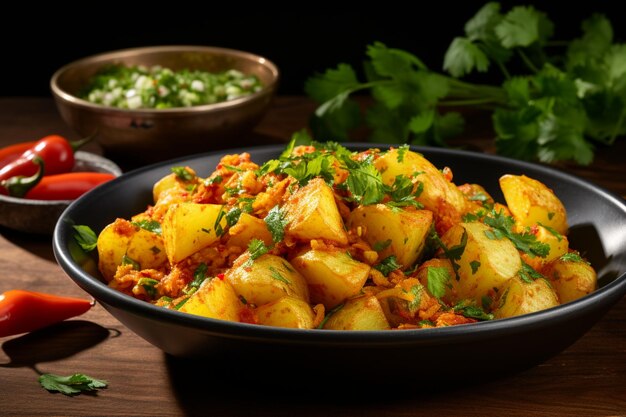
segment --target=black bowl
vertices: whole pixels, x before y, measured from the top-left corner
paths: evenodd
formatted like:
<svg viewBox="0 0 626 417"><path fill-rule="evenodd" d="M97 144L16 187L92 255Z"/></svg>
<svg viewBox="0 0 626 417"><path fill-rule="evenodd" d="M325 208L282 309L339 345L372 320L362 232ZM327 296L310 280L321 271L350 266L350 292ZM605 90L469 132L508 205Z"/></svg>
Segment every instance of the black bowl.
<svg viewBox="0 0 626 417"><path fill-rule="evenodd" d="M626 292L626 204L622 199L588 182L546 167L494 156L444 149L415 148L439 167L448 166L453 169L456 183L480 183L499 201L504 201L498 186L498 178L505 173L525 174L541 181L554 190L568 210L571 246L581 251L598 271L600 289L576 301L543 311L518 317L443 328L395 331L338 331L285 329L214 320L157 307L109 288L93 268L93 260L80 255L73 240L72 224L87 224L97 232L117 217L127 218L143 210L151 201L152 185L161 177L168 174L172 166L189 165L201 175L206 175L214 169L223 152L198 155L157 164L128 173L73 203L62 215L55 229L53 245L58 262L70 277L129 329L169 354L187 357L220 355L217 367L273 371L294 367L330 377L334 375L384 376L403 375L414 378L425 372L440 377L457 377L469 371L485 375L505 371L514 371L534 365L562 351L589 330ZM282 147L273 146L233 150L228 153L249 152L257 163L279 156ZM361 149L374 145L353 144L350 148Z"/></svg>

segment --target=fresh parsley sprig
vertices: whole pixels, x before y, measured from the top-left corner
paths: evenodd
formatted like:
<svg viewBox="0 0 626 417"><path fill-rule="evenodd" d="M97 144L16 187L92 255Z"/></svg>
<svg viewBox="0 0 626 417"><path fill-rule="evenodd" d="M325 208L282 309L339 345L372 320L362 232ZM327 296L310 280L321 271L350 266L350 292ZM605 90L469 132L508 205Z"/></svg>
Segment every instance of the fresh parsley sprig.
<svg viewBox="0 0 626 417"><path fill-rule="evenodd" d="M531 6L516 6L504 13L499 2L490 2L483 6L465 25L464 35L454 38L445 54L443 68L449 75L442 74L429 69L419 58L407 51L391 48L379 42L369 45L364 69L365 79L360 79L353 67L344 63L308 79L305 85L305 92L320 104L310 123L315 137L350 140L349 132L362 125L369 127L371 140L376 142L445 145L447 139L464 131L464 121L459 113L446 111L446 107L471 107L492 110L497 152L512 157L546 162L573 160L581 165L592 162L594 143L612 144L618 136L626 134L626 77L623 70L626 60L626 44L614 43L611 21L601 15L594 15L582 22L582 36L569 42L551 41L555 25L545 14ZM500 85L473 84L460 79L474 72L486 72L495 67L503 80ZM370 91L373 102L364 113L350 95L363 90ZM514 75L510 69L520 63L526 69Z"/></svg>

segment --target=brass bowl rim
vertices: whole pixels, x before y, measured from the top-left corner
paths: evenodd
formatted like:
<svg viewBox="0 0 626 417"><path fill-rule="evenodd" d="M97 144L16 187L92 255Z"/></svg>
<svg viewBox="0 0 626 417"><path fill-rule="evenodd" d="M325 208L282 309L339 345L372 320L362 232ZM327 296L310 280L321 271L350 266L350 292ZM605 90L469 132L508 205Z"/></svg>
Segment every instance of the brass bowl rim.
<svg viewBox="0 0 626 417"><path fill-rule="evenodd" d="M54 73L50 82L50 88L55 96L69 104L90 109L99 112L113 112L130 115L144 116L196 114L235 107L240 104L272 93L276 87L280 76L278 68L272 61L262 56L248 52L228 48L207 46L189 45L168 45L166 46L154 46L130 48L97 54L76 60L63 66ZM70 69L81 65L100 62L104 63L113 60L145 53L153 53L156 52L207 52L219 55L226 55L250 61L255 61L270 70L271 76L271 81L263 86L258 92L231 100L211 104L163 109L124 109L92 103L67 92L59 86L58 81L63 74Z"/></svg>

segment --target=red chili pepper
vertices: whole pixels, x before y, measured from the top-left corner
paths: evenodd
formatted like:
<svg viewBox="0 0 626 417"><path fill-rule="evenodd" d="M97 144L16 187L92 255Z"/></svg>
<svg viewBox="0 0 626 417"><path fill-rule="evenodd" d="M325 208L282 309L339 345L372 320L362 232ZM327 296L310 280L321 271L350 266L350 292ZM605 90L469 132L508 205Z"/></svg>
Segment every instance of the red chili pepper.
<svg viewBox="0 0 626 417"><path fill-rule="evenodd" d="M16 144L10 145L0 149L0 169L17 159L25 152L36 144L36 141L31 141L29 142L24 142Z"/></svg>
<svg viewBox="0 0 626 417"><path fill-rule="evenodd" d="M74 165L74 150L91 139L91 138L76 142L72 144L62 137L57 135L52 135L42 138L12 162L0 169L0 181L13 177L20 176L30 176L36 173L38 168L37 165L32 162L35 157L39 156L45 163L46 170L45 175L57 174L71 171Z"/></svg>
<svg viewBox="0 0 626 417"><path fill-rule="evenodd" d="M65 297L36 292L20 290L10 290L0 295L0 337L30 332L82 314L89 310L92 305L91 301L77 298Z"/></svg>
<svg viewBox="0 0 626 417"><path fill-rule="evenodd" d="M44 169L44 163L42 159L36 156L32 161L38 168L37 172L33 175L29 177L23 176L17 176L9 178L5 180L0 180L0 194L13 196L14 197L22 197L31 189L43 179Z"/></svg>
<svg viewBox="0 0 626 417"><path fill-rule="evenodd" d="M27 191L24 197L28 199L45 200L73 200L95 187L99 185L115 178L115 175L109 173L91 172L73 172L63 174L44 176L34 187Z"/></svg>

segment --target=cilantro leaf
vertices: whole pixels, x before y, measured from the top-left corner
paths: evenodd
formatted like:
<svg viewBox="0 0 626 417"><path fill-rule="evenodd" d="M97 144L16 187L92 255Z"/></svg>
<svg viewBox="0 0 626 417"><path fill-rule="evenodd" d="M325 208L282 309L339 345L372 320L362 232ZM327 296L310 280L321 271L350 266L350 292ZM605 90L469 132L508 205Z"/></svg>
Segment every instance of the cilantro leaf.
<svg viewBox="0 0 626 417"><path fill-rule="evenodd" d="M455 305L453 308L454 311L464 316L464 317L471 318L483 321L490 320L494 319L494 315L490 313L486 313L481 307L476 306L472 304L467 300L463 300Z"/></svg>
<svg viewBox="0 0 626 417"><path fill-rule="evenodd" d="M47 373L46 373L39 376L38 380L43 388L51 392L56 391L68 396L77 395L82 392L95 391L99 389L105 388L108 386L108 382L104 380L96 379L86 375L77 373L69 376L63 376Z"/></svg>
<svg viewBox="0 0 626 417"><path fill-rule="evenodd" d="M128 254L124 254L121 260L121 265L131 265L133 270L141 270L141 267L139 263L131 258L126 255Z"/></svg>
<svg viewBox="0 0 626 417"><path fill-rule="evenodd" d="M199 288L203 282L204 282L207 277L207 273L208 267L206 263L202 262L196 268L193 275L193 279L190 283L189 285L190 287Z"/></svg>
<svg viewBox="0 0 626 417"><path fill-rule="evenodd" d="M355 201L361 205L368 205L380 203L383 199L385 195L385 187L383 183L381 174L374 166L371 162L367 160L359 162L353 160L348 157L344 157L343 161L348 172L348 176L346 182L347 187Z"/></svg>
<svg viewBox="0 0 626 417"><path fill-rule="evenodd" d="M560 258L559 256L559 260L569 262L578 262L585 263L589 265L589 262L585 261L580 255L575 252L567 252L569 253L563 254Z"/></svg>
<svg viewBox="0 0 626 417"><path fill-rule="evenodd" d="M531 6L516 6L504 16L504 18L494 29L502 44L505 48L522 47L526 47L535 42L541 41L544 42L553 33L553 24L543 13L538 11Z"/></svg>
<svg viewBox="0 0 626 417"><path fill-rule="evenodd" d="M150 232L154 233L158 235L161 235L162 231L161 225L158 221L152 220L144 220L146 219L135 222L131 222L133 225L141 228Z"/></svg>
<svg viewBox="0 0 626 417"><path fill-rule="evenodd" d="M517 249L532 256L546 257L550 249L549 245L538 241L534 234L525 232L521 233L513 232L514 221L512 217L506 215L501 211L497 212L494 209L490 214L483 219L484 224L490 226L493 230L484 232L489 239L497 239L508 238L514 245Z"/></svg>
<svg viewBox="0 0 626 417"><path fill-rule="evenodd" d="M271 265L269 269L270 271L270 277L274 279L289 285L291 285L291 281L286 278L277 270L273 267Z"/></svg>
<svg viewBox="0 0 626 417"><path fill-rule="evenodd" d="M378 264L374 265L374 268L379 271L385 276L388 276L391 272L401 268L403 266L398 263L395 255L392 255L386 258L385 258Z"/></svg>
<svg viewBox="0 0 626 417"><path fill-rule="evenodd" d="M542 274L538 272L529 265L526 262L522 261L522 266L518 274L521 280L526 283L532 283L535 279L546 278Z"/></svg>
<svg viewBox="0 0 626 417"><path fill-rule="evenodd" d="M423 285L419 284L411 286L409 291L413 298L408 304L408 308L410 312L414 312L418 310L421 304L422 299Z"/></svg>
<svg viewBox="0 0 626 417"><path fill-rule="evenodd" d="M180 179L185 181L189 181L193 179L193 176L186 167L178 166L176 167L171 167L171 171Z"/></svg>
<svg viewBox="0 0 626 417"><path fill-rule="evenodd" d="M264 220L267 228L271 233L273 242L278 243L284 239L284 230L288 222L283 211L282 211L278 205L276 205L270 210Z"/></svg>
<svg viewBox="0 0 626 417"><path fill-rule="evenodd" d="M269 252L269 248L262 240L256 239L252 239L248 245L248 250L250 254L250 259L255 260L261 256Z"/></svg>
<svg viewBox="0 0 626 417"><path fill-rule="evenodd" d="M350 90L359 84L355 71L349 64L342 63L335 69L329 69L323 74L319 74L308 79L305 84L304 90L310 97L319 102L322 103L332 99L339 94Z"/></svg>
<svg viewBox="0 0 626 417"><path fill-rule="evenodd" d="M431 294L437 298L441 298L445 295L446 287L450 286L448 285L451 278L449 274L447 269L443 267L427 267L427 286L428 290Z"/></svg>
<svg viewBox="0 0 626 417"><path fill-rule="evenodd" d="M74 238L79 245L85 252L89 252L93 250L97 247L97 236L93 230L89 226L83 225L74 225L73 229L77 232L73 234Z"/></svg>
<svg viewBox="0 0 626 417"><path fill-rule="evenodd" d="M444 59L443 69L447 71L454 77L461 77L471 72L475 69L480 72L486 72L489 68L489 60L486 54L475 44L469 38L458 37L453 40L446 53Z"/></svg>

